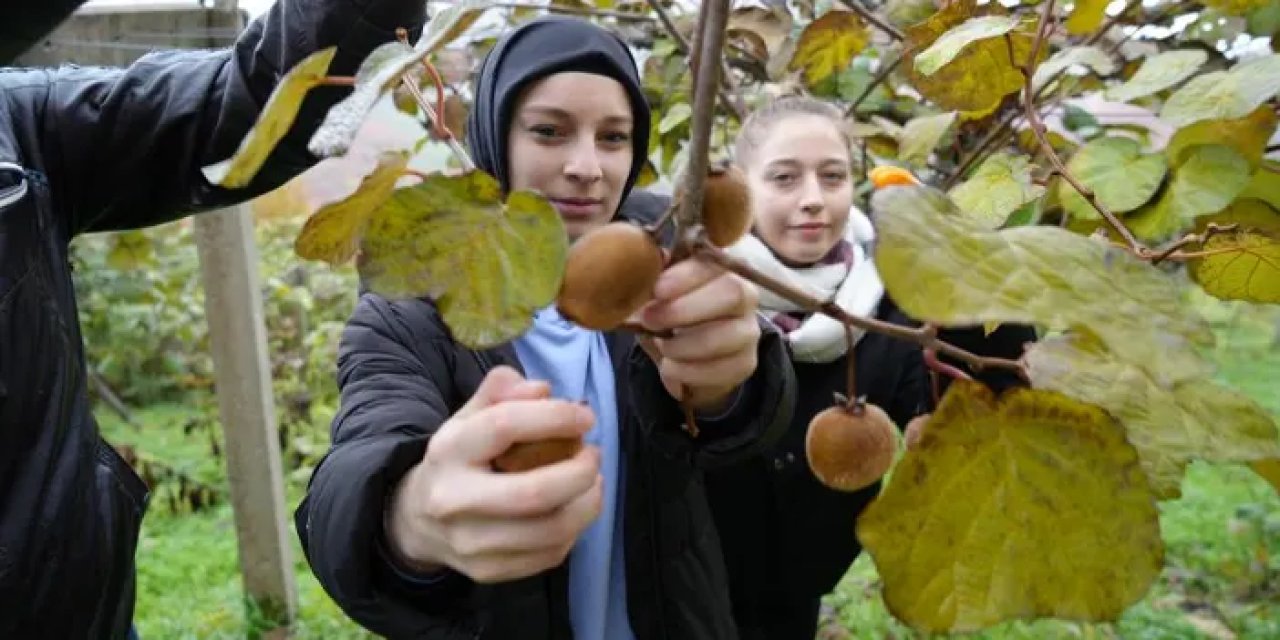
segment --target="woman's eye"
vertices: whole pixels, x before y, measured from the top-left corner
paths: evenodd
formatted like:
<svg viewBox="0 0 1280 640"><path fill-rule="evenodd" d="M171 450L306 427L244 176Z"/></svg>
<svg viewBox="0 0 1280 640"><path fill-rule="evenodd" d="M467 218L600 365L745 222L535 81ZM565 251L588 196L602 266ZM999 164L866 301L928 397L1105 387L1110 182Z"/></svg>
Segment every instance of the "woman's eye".
<svg viewBox="0 0 1280 640"><path fill-rule="evenodd" d="M781 183L786 183L790 181L794 177L790 174L776 174L771 178L774 182Z"/></svg>
<svg viewBox="0 0 1280 640"><path fill-rule="evenodd" d="M631 137L628 133L620 132L612 132L610 133L606 133L602 136L606 142L614 144L622 144L630 142Z"/></svg>
<svg viewBox="0 0 1280 640"><path fill-rule="evenodd" d="M843 182L848 176L844 173L829 173L824 175L824 179L832 182L839 183Z"/></svg>
<svg viewBox="0 0 1280 640"><path fill-rule="evenodd" d="M554 137L557 133L556 128L551 125L533 125L528 128L528 130L537 136L542 137Z"/></svg>

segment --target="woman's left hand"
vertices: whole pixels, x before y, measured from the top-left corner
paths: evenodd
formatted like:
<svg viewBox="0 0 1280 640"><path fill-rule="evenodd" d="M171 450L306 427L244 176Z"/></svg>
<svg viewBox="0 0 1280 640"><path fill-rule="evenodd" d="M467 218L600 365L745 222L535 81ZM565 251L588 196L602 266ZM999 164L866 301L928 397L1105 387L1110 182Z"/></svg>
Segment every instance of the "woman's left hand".
<svg viewBox="0 0 1280 640"><path fill-rule="evenodd" d="M652 332L671 330L675 335L667 338L641 337L641 345L658 366L665 389L677 400L686 401L696 410L710 412L722 409L738 386L750 377L756 368L760 330L756 315L759 294L749 282L718 266L691 257L665 269L654 288L654 298L637 313L636 321Z"/></svg>

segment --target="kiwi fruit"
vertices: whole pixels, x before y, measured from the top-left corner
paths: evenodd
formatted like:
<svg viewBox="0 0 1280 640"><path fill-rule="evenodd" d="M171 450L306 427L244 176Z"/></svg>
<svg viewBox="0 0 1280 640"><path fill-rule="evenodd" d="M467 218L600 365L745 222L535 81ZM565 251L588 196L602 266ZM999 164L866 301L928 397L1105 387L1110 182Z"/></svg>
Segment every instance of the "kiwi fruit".
<svg viewBox="0 0 1280 640"><path fill-rule="evenodd" d="M815 415L808 427L805 444L810 469L822 484L837 491L854 492L871 485L882 477L891 467L896 451L896 427L884 411L874 404L855 402L833 406Z"/></svg>
<svg viewBox="0 0 1280 640"><path fill-rule="evenodd" d="M707 177L704 182L704 197L702 215L702 223L710 242L719 247L727 247L738 241L750 228L752 224L751 198L745 175L741 169L734 165L727 162L709 167Z"/></svg>
<svg viewBox="0 0 1280 640"><path fill-rule="evenodd" d="M496 470L504 472L520 472L548 465L571 458L581 450L583 443L582 438L554 438L532 442L521 442L514 444L492 461L492 465Z"/></svg>
<svg viewBox="0 0 1280 640"><path fill-rule="evenodd" d="M557 297L557 308L564 317L585 328L604 331L617 328L652 298L653 289L664 267L664 257L660 246L647 229L629 222L617 221L588 231L570 247L560 290Z"/></svg>
<svg viewBox="0 0 1280 640"><path fill-rule="evenodd" d="M923 414L917 416L908 422L904 435L904 442L907 449L914 449L917 445L927 425L930 414Z"/></svg>

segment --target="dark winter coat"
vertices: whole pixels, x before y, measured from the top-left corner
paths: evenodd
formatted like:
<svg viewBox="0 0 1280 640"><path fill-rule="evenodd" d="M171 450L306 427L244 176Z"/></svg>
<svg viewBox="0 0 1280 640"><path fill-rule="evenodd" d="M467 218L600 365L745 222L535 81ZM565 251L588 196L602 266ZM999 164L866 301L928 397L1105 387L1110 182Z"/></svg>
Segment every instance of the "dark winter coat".
<svg viewBox="0 0 1280 640"><path fill-rule="evenodd" d="M811 417L833 405L833 393L847 391L847 359L843 357L829 363L793 362L799 391L794 417L787 433L766 453L741 464L708 473L708 497L725 552L736 618L743 640L811 639L815 636L821 596L832 591L862 549L855 535L856 518L881 491L879 482L856 492L840 492L822 485L811 471L805 451L805 438ZM854 348L857 393L884 410L901 430L914 417L933 410L931 382L918 345L875 333L866 333ZM1004 326L985 339L981 329L940 330L941 338L968 350L991 356L1018 358L1024 341L1034 340L1034 333L1024 327ZM919 326L885 297L875 317L897 324ZM1020 381L1011 374L995 371L974 376L998 390ZM945 392L947 381L943 381L939 392Z"/></svg>
<svg viewBox="0 0 1280 640"><path fill-rule="evenodd" d="M415 0L283 0L246 29L232 48L218 51L159 52L145 56L126 69L68 67L46 70L0 69L0 195L0 638L125 638L134 606L134 552L149 489L100 436L87 397L84 354L68 257L68 242L80 233L147 227L200 211L233 204L274 188L316 161L306 151L306 142L328 108L350 90L321 87L310 94L295 128L250 188L232 193L211 187L202 177L200 167L232 156L282 74L311 52L336 44L339 49L329 72L350 75L373 48L394 39L397 26L420 32L425 4Z"/></svg>
<svg viewBox="0 0 1280 640"><path fill-rule="evenodd" d="M452 341L435 307L425 300L392 301L364 293L340 340L338 368L342 405L332 425L332 446L314 473L307 496L296 512L296 522L308 559L323 586L351 617L375 632L394 638L517 640L571 639L568 611L568 563L525 579L490 585L478 584L453 571L444 583L422 585L389 561L383 539L383 509L390 490L423 455L432 433L473 394L487 371L502 363L521 370L511 345L475 352ZM702 470L753 456L788 427L795 399L795 381L779 334L763 319L757 371L746 383L733 409L716 421L700 420L701 435L694 441L681 430L682 412L663 387L655 365L626 332L606 334L615 369L626 493L622 506L629 615L637 640L728 640L736 638L719 544L704 493ZM661 199L637 191L623 208L624 217L651 223L662 210Z"/></svg>

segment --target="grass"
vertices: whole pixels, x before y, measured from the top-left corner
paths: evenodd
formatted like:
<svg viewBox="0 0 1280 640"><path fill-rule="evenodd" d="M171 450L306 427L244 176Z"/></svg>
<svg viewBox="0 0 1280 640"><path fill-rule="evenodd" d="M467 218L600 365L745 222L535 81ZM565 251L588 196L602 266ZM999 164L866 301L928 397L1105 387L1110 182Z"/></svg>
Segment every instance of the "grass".
<svg viewBox="0 0 1280 640"><path fill-rule="evenodd" d="M996 640L1076 638L1174 639L1211 638L1280 638L1280 499L1275 490L1244 466L1195 464L1188 469L1181 499L1161 504L1161 527L1167 547L1165 571L1147 596L1112 625L1082 625L1056 621L1004 624L970 637ZM194 514L171 514L157 499L145 520L139 550L139 594L136 619L142 639L237 638L257 635L260 626L242 600L233 516L226 503ZM1280 415L1280 346L1270 343L1276 315L1243 314L1218 304L1206 313L1220 325L1217 358L1222 379ZM160 460L188 462L182 471L225 491L220 463L209 454L210 434L189 427L193 411L190 405L159 405L140 410L137 417L143 428L130 428L105 410L98 411L105 433L113 442L131 444ZM879 582L870 558L863 555L828 600L831 622L822 630L825 638L919 638L889 615L879 597ZM335 639L373 638L347 619L317 584L303 559L290 521L289 538L294 559L299 599L299 618L292 637ZM306 474L293 474L286 498L290 516L300 497Z"/></svg>

